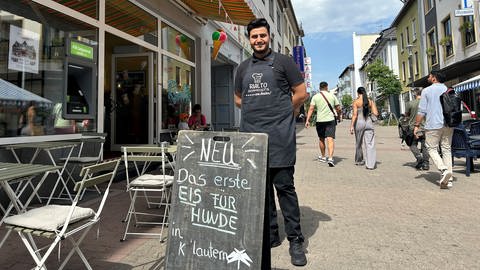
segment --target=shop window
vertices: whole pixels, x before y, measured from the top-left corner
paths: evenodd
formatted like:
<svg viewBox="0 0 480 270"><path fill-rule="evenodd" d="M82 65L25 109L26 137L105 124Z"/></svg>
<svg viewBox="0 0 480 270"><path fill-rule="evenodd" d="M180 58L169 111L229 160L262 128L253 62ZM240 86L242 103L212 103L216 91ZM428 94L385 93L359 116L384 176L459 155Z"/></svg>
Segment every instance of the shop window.
<svg viewBox="0 0 480 270"><path fill-rule="evenodd" d="M127 0L117 0L115 1L105 1L105 22L109 25L118 29L124 32L147 42L154 45L158 45L157 20L155 17L146 11Z"/></svg>
<svg viewBox="0 0 480 270"><path fill-rule="evenodd" d="M165 23L162 23L162 49L167 50L167 51L186 59L193 62L195 61L195 41L186 35Z"/></svg>
<svg viewBox="0 0 480 270"><path fill-rule="evenodd" d="M0 1L0 63L0 101L0 137L8 137L61 134L88 131L96 131L96 105L97 101L96 76L91 77L96 81L88 87L80 85L82 95L78 92L69 94L69 89L73 81L68 80L68 76L83 75L79 68L87 66L92 67L88 72L96 73L97 53L97 30L91 26L60 13L30 1L4 1ZM68 115L65 101L68 95L75 99L78 105L82 102L81 111L74 117ZM89 117L83 118L84 109L93 112ZM71 74L68 69L74 62L78 64L73 66L76 71Z"/></svg>
<svg viewBox="0 0 480 270"><path fill-rule="evenodd" d="M95 19L98 19L98 0L83 0L79 1L63 0L52 0L54 1L61 4L66 6L74 10L84 14Z"/></svg>
<svg viewBox="0 0 480 270"><path fill-rule="evenodd" d="M163 72L162 77L163 81L162 83L163 87L162 92L162 107L167 109L162 110L162 114L163 128L172 128L173 126L178 127L179 123L187 119L191 112L192 100L192 91L195 81L191 74L195 74L195 69L191 66L164 55L162 59ZM181 76L182 73L186 76Z"/></svg>

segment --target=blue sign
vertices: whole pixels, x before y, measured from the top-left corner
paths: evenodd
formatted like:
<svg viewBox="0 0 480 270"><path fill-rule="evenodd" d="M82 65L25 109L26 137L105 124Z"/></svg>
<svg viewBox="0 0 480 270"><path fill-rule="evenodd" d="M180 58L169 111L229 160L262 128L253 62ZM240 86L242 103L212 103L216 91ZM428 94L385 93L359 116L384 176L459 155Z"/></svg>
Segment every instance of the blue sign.
<svg viewBox="0 0 480 270"><path fill-rule="evenodd" d="M304 72L305 71L304 66L304 54L305 50L303 46L295 46L293 49L293 57L296 64L300 71L300 72Z"/></svg>

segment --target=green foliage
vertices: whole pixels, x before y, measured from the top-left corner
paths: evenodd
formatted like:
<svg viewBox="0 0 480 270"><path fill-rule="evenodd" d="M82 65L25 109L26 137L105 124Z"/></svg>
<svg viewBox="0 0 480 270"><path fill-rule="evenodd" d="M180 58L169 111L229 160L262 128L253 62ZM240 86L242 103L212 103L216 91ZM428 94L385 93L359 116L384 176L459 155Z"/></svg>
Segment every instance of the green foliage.
<svg viewBox="0 0 480 270"><path fill-rule="evenodd" d="M431 56L435 54L436 52L435 48L431 47L429 47L428 49L427 47L426 54L430 56Z"/></svg>
<svg viewBox="0 0 480 270"><path fill-rule="evenodd" d="M347 108L351 106L353 101L353 99L351 95L347 94L346 94L342 96L341 103L343 108Z"/></svg>
<svg viewBox="0 0 480 270"><path fill-rule="evenodd" d="M440 45L444 46L451 45L452 40L451 36L445 36L440 40L439 44L440 42Z"/></svg>
<svg viewBox="0 0 480 270"><path fill-rule="evenodd" d="M370 81L376 82L378 87L378 91L387 96L398 94L402 91L402 86L399 80L392 70L391 70L378 59L366 67L367 76Z"/></svg>
<svg viewBox="0 0 480 270"><path fill-rule="evenodd" d="M473 26L472 22L468 21L466 21L462 23L459 28L459 31L464 32L469 32L473 30Z"/></svg>

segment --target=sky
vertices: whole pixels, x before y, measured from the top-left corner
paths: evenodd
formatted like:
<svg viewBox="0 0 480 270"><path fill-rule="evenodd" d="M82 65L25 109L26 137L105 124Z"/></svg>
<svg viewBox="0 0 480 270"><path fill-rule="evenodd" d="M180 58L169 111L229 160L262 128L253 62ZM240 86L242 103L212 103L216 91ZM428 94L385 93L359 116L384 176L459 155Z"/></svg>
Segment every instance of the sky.
<svg viewBox="0 0 480 270"><path fill-rule="evenodd" d="M318 90L318 86L321 81L326 81L329 85L330 89L336 87L337 81L341 73L348 65L353 64L353 46L352 35L355 31L357 34L378 33L382 30L389 27L402 7L403 3L399 0L307 0L291 0L293 5L297 21L302 25L305 35L303 39L307 55L312 61L311 67L312 73L312 83L314 90Z"/></svg>

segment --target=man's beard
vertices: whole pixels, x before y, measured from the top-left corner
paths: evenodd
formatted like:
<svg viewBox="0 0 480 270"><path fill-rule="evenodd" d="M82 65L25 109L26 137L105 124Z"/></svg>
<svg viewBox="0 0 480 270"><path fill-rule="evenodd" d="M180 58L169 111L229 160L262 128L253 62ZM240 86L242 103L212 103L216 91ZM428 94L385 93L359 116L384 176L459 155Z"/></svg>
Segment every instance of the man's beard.
<svg viewBox="0 0 480 270"><path fill-rule="evenodd" d="M269 48L268 44L265 44L265 48L262 50L257 50L255 45L253 46L251 46L254 52L255 53L260 55L265 54L268 52Z"/></svg>

